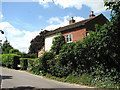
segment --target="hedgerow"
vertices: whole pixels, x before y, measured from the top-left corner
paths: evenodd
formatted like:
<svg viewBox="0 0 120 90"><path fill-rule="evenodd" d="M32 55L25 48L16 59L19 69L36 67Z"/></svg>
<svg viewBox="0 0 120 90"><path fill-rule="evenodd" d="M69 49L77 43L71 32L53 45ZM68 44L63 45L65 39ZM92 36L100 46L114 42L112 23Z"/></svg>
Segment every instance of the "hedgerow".
<svg viewBox="0 0 120 90"><path fill-rule="evenodd" d="M20 55L14 54L2 54L2 65L9 68L17 69L17 65L21 62L19 61Z"/></svg>

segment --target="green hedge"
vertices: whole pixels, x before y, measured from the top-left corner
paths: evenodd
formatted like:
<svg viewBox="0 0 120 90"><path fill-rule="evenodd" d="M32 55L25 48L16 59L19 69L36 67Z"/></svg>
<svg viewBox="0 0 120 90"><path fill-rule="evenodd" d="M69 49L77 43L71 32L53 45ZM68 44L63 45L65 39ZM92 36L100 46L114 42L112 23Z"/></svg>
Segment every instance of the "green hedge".
<svg viewBox="0 0 120 90"><path fill-rule="evenodd" d="M27 62L28 58L20 58L20 69L23 70L27 70L28 64L28 60Z"/></svg>
<svg viewBox="0 0 120 90"><path fill-rule="evenodd" d="M14 54L2 54L2 65L9 68L17 69L17 65L21 62L19 62L20 55Z"/></svg>
<svg viewBox="0 0 120 90"><path fill-rule="evenodd" d="M32 71L33 69L33 67L35 59L31 58L29 58L28 61L28 69L27 67L28 71Z"/></svg>
<svg viewBox="0 0 120 90"><path fill-rule="evenodd" d="M20 69L23 70L27 70L27 68L30 72L33 68L34 63L33 63L35 59L31 58L20 58Z"/></svg>

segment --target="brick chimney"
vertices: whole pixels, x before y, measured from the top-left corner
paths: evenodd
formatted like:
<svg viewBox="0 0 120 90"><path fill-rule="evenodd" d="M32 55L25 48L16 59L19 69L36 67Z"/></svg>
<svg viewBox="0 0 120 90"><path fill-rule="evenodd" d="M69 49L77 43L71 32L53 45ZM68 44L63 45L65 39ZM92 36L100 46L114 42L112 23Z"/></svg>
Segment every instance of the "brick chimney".
<svg viewBox="0 0 120 90"><path fill-rule="evenodd" d="M91 18L95 16L93 13L95 12L91 11L91 15L89 15L89 18Z"/></svg>
<svg viewBox="0 0 120 90"><path fill-rule="evenodd" d="M70 21L69 19L69 24L71 24L75 23L75 21L72 16Z"/></svg>

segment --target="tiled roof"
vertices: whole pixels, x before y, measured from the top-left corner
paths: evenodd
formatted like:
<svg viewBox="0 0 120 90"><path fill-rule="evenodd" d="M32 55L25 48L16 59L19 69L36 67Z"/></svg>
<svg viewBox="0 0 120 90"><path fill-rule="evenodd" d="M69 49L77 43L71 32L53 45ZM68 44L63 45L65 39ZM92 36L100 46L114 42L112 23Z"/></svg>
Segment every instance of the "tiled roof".
<svg viewBox="0 0 120 90"><path fill-rule="evenodd" d="M52 31L50 31L45 35L47 36L60 32L68 30L79 27L85 26L85 24L94 19L95 18L96 18L102 15L102 14L95 16L91 18L87 19L77 22L74 23L63 27L60 27Z"/></svg>

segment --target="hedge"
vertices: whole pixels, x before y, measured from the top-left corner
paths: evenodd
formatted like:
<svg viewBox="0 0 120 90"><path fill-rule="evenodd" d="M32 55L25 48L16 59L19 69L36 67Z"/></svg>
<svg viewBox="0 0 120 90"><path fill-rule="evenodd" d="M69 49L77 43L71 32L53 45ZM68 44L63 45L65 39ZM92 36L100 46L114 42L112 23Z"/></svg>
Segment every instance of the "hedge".
<svg viewBox="0 0 120 90"><path fill-rule="evenodd" d="M30 71L32 71L34 66L33 66L35 59L31 58L29 58L28 61L28 66L27 70Z"/></svg>
<svg viewBox="0 0 120 90"><path fill-rule="evenodd" d="M23 70L27 70L27 68L30 72L32 70L34 59L32 58L20 58L20 69Z"/></svg>
<svg viewBox="0 0 120 90"><path fill-rule="evenodd" d="M29 59L27 58L20 58L20 69L23 70L27 70L28 64L27 60Z"/></svg>
<svg viewBox="0 0 120 90"><path fill-rule="evenodd" d="M17 69L17 65L21 62L19 62L20 55L14 54L2 54L2 65L9 68Z"/></svg>

